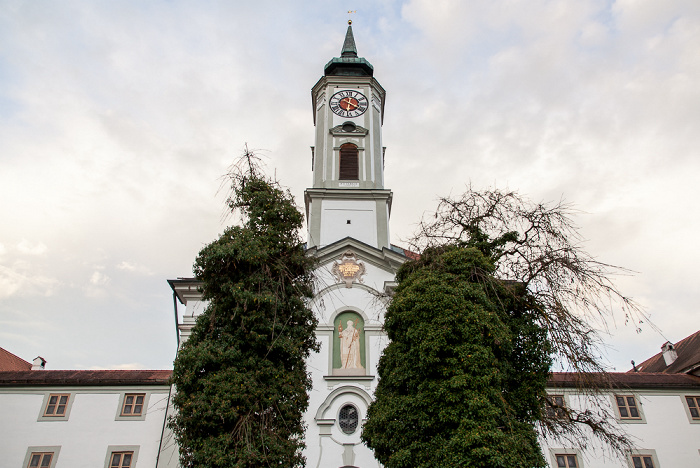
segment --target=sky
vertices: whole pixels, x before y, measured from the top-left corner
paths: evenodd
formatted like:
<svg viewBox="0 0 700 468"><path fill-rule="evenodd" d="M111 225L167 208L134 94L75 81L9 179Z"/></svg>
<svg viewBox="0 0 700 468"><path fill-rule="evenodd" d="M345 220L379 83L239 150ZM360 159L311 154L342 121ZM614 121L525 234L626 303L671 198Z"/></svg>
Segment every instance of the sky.
<svg viewBox="0 0 700 468"><path fill-rule="evenodd" d="M696 308L700 302L696 273L700 255L696 237L700 229L700 3L695 0L453 0L157 1L0 0L0 346L29 361L41 354L50 369L134 368L171 369L177 346L172 291L165 280L192 276L192 265L199 250L224 230L226 223L220 177L247 145L265 158L268 171L290 188L300 206L311 181L311 147L314 143L310 89L322 75L325 63L340 53L350 9L358 52L373 64L376 78L387 91L383 136L386 151L385 186L394 192L391 220L392 243L403 245L421 217L435 208L437 196L462 193L466 186L515 190L534 201L567 201L581 211L574 220L586 240L583 247L598 260L630 269L636 273L614 278L621 291L639 301L660 332L644 322L640 333L619 314L610 318L605 356L611 368L622 372L658 352L665 340L675 342L700 329Z"/></svg>

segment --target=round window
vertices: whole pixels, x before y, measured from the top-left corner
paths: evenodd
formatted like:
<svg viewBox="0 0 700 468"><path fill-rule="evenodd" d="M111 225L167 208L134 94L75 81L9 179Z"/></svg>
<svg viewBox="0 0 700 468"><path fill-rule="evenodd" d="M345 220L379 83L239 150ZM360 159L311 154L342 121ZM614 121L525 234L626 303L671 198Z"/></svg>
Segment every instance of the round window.
<svg viewBox="0 0 700 468"><path fill-rule="evenodd" d="M342 126L342 130L345 132L353 132L356 130L356 126L354 123L350 122L344 122Z"/></svg>
<svg viewBox="0 0 700 468"><path fill-rule="evenodd" d="M346 434L351 434L355 432L357 428L359 420L358 410L352 405L348 404L343 406L340 410L338 418L339 425L342 432Z"/></svg>

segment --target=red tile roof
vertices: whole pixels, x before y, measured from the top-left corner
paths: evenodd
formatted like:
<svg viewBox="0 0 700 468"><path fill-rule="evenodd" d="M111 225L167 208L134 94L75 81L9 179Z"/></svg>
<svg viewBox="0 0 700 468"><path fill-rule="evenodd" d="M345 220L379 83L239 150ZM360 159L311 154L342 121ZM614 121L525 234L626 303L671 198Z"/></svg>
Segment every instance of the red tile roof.
<svg viewBox="0 0 700 468"><path fill-rule="evenodd" d="M0 348L0 371L17 371L30 370L32 366L31 363L24 360L2 348Z"/></svg>
<svg viewBox="0 0 700 468"><path fill-rule="evenodd" d="M419 260L421 256L420 254L413 252L409 250L405 249L402 248L404 256L411 260Z"/></svg>
<svg viewBox="0 0 700 468"><path fill-rule="evenodd" d="M661 352L657 354L636 366L639 372L657 372L669 374L674 373L685 373L691 371L700 365L700 331L698 331L673 345L675 349L678 357L670 366L666 366Z"/></svg>
<svg viewBox="0 0 700 468"><path fill-rule="evenodd" d="M612 373L602 374L587 374L583 376L575 373L555 372L550 377L548 386L568 388L587 387L586 382L606 383L610 384L613 388L650 389L689 388L700 389L700 378L692 375L684 374L651 373L641 372Z"/></svg>
<svg viewBox="0 0 700 468"><path fill-rule="evenodd" d="M0 372L0 387L19 386L52 386L71 385L96 386L113 385L117 386L138 385L168 385L172 371L168 370L35 370L31 371L8 371Z"/></svg>

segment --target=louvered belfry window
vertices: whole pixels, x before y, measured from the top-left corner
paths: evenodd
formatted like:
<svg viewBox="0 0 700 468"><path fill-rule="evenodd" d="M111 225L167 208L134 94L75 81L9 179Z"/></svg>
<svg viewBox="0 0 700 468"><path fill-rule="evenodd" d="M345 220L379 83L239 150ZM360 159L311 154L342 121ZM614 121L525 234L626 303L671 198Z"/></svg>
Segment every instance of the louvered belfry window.
<svg viewBox="0 0 700 468"><path fill-rule="evenodd" d="M359 180L359 164L358 149L356 145L347 142L340 147L339 166L339 180Z"/></svg>

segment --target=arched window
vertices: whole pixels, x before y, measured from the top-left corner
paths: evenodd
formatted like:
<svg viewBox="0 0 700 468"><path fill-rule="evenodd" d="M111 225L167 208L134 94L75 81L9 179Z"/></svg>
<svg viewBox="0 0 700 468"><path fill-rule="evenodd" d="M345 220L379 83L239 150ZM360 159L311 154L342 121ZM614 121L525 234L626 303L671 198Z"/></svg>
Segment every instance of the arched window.
<svg viewBox="0 0 700 468"><path fill-rule="evenodd" d="M358 149L356 145L349 143L341 145L339 159L339 180L359 180L359 164Z"/></svg>

